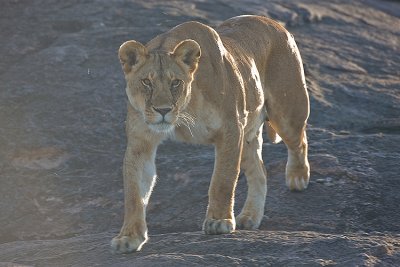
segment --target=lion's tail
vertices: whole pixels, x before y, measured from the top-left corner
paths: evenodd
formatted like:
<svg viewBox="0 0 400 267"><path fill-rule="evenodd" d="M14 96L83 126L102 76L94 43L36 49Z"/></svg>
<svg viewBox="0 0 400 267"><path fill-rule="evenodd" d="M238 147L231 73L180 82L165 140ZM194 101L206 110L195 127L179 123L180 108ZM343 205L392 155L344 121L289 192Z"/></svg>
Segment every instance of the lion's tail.
<svg viewBox="0 0 400 267"><path fill-rule="evenodd" d="M271 143L276 144L283 140L282 139L276 132L272 127L269 121L266 121L264 126L268 137Z"/></svg>

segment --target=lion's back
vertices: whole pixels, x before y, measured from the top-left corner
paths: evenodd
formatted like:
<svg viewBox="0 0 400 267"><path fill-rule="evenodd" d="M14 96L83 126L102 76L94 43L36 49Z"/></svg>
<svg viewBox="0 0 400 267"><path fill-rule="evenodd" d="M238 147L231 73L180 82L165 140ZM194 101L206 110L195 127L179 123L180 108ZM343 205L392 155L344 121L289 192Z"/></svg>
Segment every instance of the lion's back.
<svg viewBox="0 0 400 267"><path fill-rule="evenodd" d="M275 21L266 17L250 15L244 15L231 18L225 21L215 29L216 30L226 46L231 53L235 54L236 51L239 51L239 57L245 55L252 58L259 59L258 68L263 69L262 63L266 61L271 51L279 52L277 50L286 47L288 42L293 38L282 25Z"/></svg>

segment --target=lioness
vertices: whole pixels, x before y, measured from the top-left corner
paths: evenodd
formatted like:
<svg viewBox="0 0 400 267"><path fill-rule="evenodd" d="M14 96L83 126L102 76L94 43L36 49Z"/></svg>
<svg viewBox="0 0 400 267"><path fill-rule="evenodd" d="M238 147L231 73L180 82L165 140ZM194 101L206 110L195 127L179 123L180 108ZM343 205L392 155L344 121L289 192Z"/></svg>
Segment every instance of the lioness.
<svg viewBox="0 0 400 267"><path fill-rule="evenodd" d="M262 219L267 189L266 184L266 172L261 155L262 145L262 128L265 122L267 134L273 143L278 142L282 138L288 148L288 159L286 167L286 183L290 190L304 190L309 182L309 166L307 155L306 121L309 115L309 103L301 57L293 37L286 29L273 20L258 16L238 16L223 22L216 30L197 22L184 23L154 38L145 46L136 41L127 41L120 46L119 55L126 81L126 92L129 100L126 124L128 142L123 165L125 204L124 222L119 235L112 239L111 246L114 251L124 253L140 250L147 239L146 208L156 177L155 159L157 147L161 141L170 138L192 143L211 144L215 146L215 165L209 190L209 202L203 228L205 234L221 234L233 232L236 227L243 229L257 229ZM233 211L235 187L240 170L244 171L248 185L248 195L241 213L235 219Z"/></svg>

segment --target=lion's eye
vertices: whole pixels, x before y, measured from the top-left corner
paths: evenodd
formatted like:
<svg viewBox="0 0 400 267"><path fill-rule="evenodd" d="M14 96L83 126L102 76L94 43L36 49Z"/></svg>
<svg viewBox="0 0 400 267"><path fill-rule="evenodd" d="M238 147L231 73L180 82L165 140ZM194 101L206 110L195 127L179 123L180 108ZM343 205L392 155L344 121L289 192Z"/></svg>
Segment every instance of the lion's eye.
<svg viewBox="0 0 400 267"><path fill-rule="evenodd" d="M145 78L146 79L142 79L141 81L144 86L149 87L151 86L151 81L149 79Z"/></svg>
<svg viewBox="0 0 400 267"><path fill-rule="evenodd" d="M182 81L178 79L174 79L176 80L173 80L171 84L172 86L172 87L176 88L176 87L180 86Z"/></svg>

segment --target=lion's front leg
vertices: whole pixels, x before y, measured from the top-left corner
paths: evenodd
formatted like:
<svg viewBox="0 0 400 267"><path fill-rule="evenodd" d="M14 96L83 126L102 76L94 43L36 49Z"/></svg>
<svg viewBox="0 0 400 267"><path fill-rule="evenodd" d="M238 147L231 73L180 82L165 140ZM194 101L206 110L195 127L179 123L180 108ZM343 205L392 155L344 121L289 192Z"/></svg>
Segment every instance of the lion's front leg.
<svg viewBox="0 0 400 267"><path fill-rule="evenodd" d="M209 190L209 201L206 218L203 224L203 229L206 234L222 234L234 232L236 225L233 211L234 203L234 193L240 169L240 163L243 141L243 130L239 127L236 131L232 131L223 136L215 145L215 162L214 171Z"/></svg>
<svg viewBox="0 0 400 267"><path fill-rule="evenodd" d="M128 253L140 250L142 246L147 240L146 207L156 178L155 157L156 145L147 140L138 139L133 142L128 142L128 146L125 155L123 168L124 182L124 189L125 207L124 222L119 235L112 239L111 244L113 251L121 253Z"/></svg>

